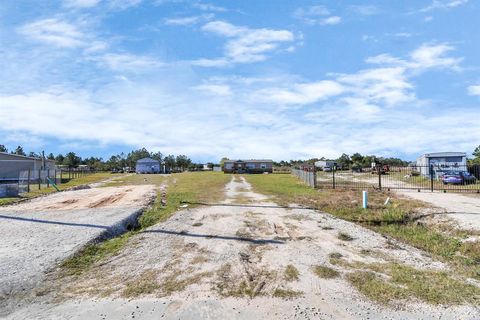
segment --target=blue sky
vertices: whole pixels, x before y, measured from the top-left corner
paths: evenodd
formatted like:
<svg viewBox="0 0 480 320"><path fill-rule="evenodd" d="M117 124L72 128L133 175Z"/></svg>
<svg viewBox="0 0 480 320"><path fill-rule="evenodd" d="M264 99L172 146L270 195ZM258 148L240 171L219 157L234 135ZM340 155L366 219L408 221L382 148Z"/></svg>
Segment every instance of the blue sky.
<svg viewBox="0 0 480 320"><path fill-rule="evenodd" d="M196 161L218 161L220 157L282 159L338 156L342 153L356 152L414 159L423 152L460 151L471 153L480 142L480 43L479 1L465 0L388 1L269 1L95 0L33 1L19 0L0 2L0 143L12 149L20 143L27 151L62 153L74 151L83 156L106 156L144 146L166 154L186 154Z"/></svg>

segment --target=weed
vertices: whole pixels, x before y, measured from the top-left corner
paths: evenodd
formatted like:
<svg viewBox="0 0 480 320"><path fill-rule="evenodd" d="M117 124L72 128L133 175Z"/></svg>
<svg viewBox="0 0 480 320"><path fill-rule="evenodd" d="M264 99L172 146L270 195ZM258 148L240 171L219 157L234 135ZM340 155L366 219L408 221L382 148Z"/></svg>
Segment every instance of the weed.
<svg viewBox="0 0 480 320"><path fill-rule="evenodd" d="M273 292L273 296L275 297L287 299L290 298L294 298L302 295L302 292L286 289L278 288Z"/></svg>
<svg viewBox="0 0 480 320"><path fill-rule="evenodd" d="M160 286L156 279L157 277L158 271L154 270L146 270L138 277L133 280L126 283L126 286L122 293L122 296L127 297L135 297L146 294L151 294L160 288Z"/></svg>
<svg viewBox="0 0 480 320"><path fill-rule="evenodd" d="M354 238L348 234L343 232L339 232L337 236L338 238L339 239L345 241L350 241L354 240Z"/></svg>
<svg viewBox="0 0 480 320"><path fill-rule="evenodd" d="M298 281L299 279L299 273L298 269L294 266L290 264L291 265L287 265L284 272L284 277L286 281Z"/></svg>
<svg viewBox="0 0 480 320"><path fill-rule="evenodd" d="M322 266L318 265L313 267L313 271L317 276L321 278L330 279L338 277L340 274L339 272L331 268L326 266Z"/></svg>

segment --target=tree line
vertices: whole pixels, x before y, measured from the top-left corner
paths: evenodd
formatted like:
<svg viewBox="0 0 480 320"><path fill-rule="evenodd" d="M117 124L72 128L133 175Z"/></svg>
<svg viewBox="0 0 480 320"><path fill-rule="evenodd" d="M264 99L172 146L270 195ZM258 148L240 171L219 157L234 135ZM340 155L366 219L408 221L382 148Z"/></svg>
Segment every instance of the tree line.
<svg viewBox="0 0 480 320"><path fill-rule="evenodd" d="M106 171L123 169L128 167L131 168L135 168L137 160L144 158L151 158L159 161L169 171L177 171L194 170L203 168L203 164L194 164L191 159L185 155L164 155L160 152L152 152L144 148L133 150L126 154L122 152L122 153L112 156L106 160L100 157L90 157L82 158L74 152L69 152L65 154L59 154L55 156L52 152L45 157L50 160L54 160L56 165L63 165L69 168L75 168L81 165L86 165L91 168L98 171ZM25 156L40 157L43 155L33 152L26 153L21 145L9 153ZM7 148L3 145L0 145L0 152L8 152Z"/></svg>

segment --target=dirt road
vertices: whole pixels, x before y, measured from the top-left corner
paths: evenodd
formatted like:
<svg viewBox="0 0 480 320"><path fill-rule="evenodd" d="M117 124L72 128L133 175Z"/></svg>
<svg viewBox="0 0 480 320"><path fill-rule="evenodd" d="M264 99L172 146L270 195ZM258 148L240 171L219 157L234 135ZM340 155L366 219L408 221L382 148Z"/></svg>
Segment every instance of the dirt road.
<svg viewBox="0 0 480 320"><path fill-rule="evenodd" d="M396 192L408 197L426 202L440 209L439 214L454 220L462 229L469 229L480 230L480 197L470 196L454 193L432 192L421 192L403 191L399 190Z"/></svg>
<svg viewBox="0 0 480 320"><path fill-rule="evenodd" d="M135 188L131 187L99 188L64 192L38 198L12 206L0 207L0 317L15 296L21 296L28 293L29 289L36 286L43 280L45 272L55 266L57 262L69 256L95 238L108 233L119 233L130 223L135 222L137 216L141 209L155 197L154 186L140 186Z"/></svg>
<svg viewBox="0 0 480 320"><path fill-rule="evenodd" d="M60 303L31 305L12 314L9 318L40 319L132 319L387 319L424 319L445 318L479 319L480 312L471 306L442 308L411 301L406 309L393 309L380 307L359 294L347 281L343 267L331 263L332 253L349 262L381 263L394 261L418 268L441 269L445 266L428 258L419 250L385 238L369 230L322 213L298 208L279 207L265 196L252 192L250 185L243 178L232 180L226 187L226 200L220 204L181 211L164 223L156 225L135 236L120 255L98 265L89 273L65 283L52 284L58 294L45 298L47 302L61 299ZM316 276L314 266L327 266L337 272L339 276ZM351 236L350 242L338 237L340 233Z"/></svg>

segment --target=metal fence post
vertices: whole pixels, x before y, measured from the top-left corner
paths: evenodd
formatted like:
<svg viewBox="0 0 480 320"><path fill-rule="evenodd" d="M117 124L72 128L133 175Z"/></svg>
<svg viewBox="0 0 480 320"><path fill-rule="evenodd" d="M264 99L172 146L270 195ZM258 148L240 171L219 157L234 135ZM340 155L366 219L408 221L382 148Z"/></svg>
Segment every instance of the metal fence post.
<svg viewBox="0 0 480 320"><path fill-rule="evenodd" d="M313 188L317 188L317 177L316 170L315 167L312 174L313 176Z"/></svg>
<svg viewBox="0 0 480 320"><path fill-rule="evenodd" d="M380 191L382 189L381 178L381 170L380 166L377 166L378 180L378 185Z"/></svg>
<svg viewBox="0 0 480 320"><path fill-rule="evenodd" d="M28 169L27 180L27 192L30 192L30 178L31 174L30 169Z"/></svg>
<svg viewBox="0 0 480 320"><path fill-rule="evenodd" d="M336 166L334 164L332 171L332 179L333 177L332 181L333 185L333 189L335 189L336 186L335 177Z"/></svg>
<svg viewBox="0 0 480 320"><path fill-rule="evenodd" d="M433 165L430 165L429 171L430 173L430 178L431 188L431 192L435 191L434 190L434 182L433 180L434 178Z"/></svg>
<svg viewBox="0 0 480 320"><path fill-rule="evenodd" d="M49 188L49 180L50 176L49 175L50 171L51 170L47 169L47 180L46 178L47 182L47 188Z"/></svg>
<svg viewBox="0 0 480 320"><path fill-rule="evenodd" d="M38 173L38 188L40 191L41 187L41 171L39 168Z"/></svg>

